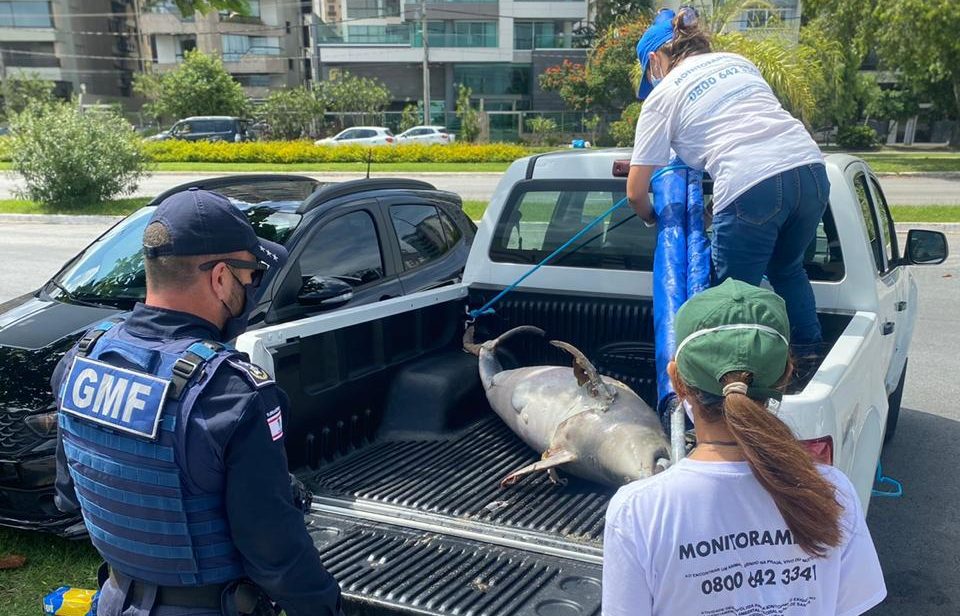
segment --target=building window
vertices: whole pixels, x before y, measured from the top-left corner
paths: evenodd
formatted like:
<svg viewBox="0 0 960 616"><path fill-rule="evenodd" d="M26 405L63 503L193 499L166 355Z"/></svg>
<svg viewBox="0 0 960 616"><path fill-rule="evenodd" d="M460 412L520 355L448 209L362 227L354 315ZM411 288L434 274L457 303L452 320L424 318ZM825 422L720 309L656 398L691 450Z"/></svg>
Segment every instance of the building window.
<svg viewBox="0 0 960 616"><path fill-rule="evenodd" d="M232 76L244 87L271 87L272 83L272 77L268 74L238 74Z"/></svg>
<svg viewBox="0 0 960 616"><path fill-rule="evenodd" d="M7 67L41 68L60 67L60 61L55 55L54 43L50 42L5 42L3 52L3 61Z"/></svg>
<svg viewBox="0 0 960 616"><path fill-rule="evenodd" d="M428 43L430 47L462 47L466 48L491 47L497 47L498 41L497 22L479 22L457 21L451 22L433 21L427 23ZM420 27L418 23L414 35L414 47L422 47L422 38L420 34Z"/></svg>
<svg viewBox="0 0 960 616"><path fill-rule="evenodd" d="M760 8L758 9L747 9L742 13L741 27L750 29L757 28L781 28L786 26L790 17L790 9L784 8Z"/></svg>
<svg viewBox="0 0 960 616"><path fill-rule="evenodd" d="M462 64L454 66L454 83L465 85L473 90L473 96L489 96L506 95L527 96L531 95L531 64L494 64Z"/></svg>
<svg viewBox="0 0 960 616"><path fill-rule="evenodd" d="M246 55L267 56L280 55L281 50L279 37L265 37L238 35L222 35L221 40L224 61L233 62L239 61Z"/></svg>
<svg viewBox="0 0 960 616"><path fill-rule="evenodd" d="M45 28L53 27L53 22L51 14L50 3L43 1L8 1L0 3L0 27Z"/></svg>
<svg viewBox="0 0 960 616"><path fill-rule="evenodd" d="M346 5L346 14L349 19L369 18L400 17L400 0L347 0Z"/></svg>
<svg viewBox="0 0 960 616"><path fill-rule="evenodd" d="M550 49L571 48L570 38L565 35L565 21L521 22L516 20L514 28L514 47L519 50Z"/></svg>
<svg viewBox="0 0 960 616"><path fill-rule="evenodd" d="M397 25L375 26L348 26L346 40L339 42L344 42L352 44L399 44L408 45L410 40L410 31L407 24L397 24Z"/></svg>

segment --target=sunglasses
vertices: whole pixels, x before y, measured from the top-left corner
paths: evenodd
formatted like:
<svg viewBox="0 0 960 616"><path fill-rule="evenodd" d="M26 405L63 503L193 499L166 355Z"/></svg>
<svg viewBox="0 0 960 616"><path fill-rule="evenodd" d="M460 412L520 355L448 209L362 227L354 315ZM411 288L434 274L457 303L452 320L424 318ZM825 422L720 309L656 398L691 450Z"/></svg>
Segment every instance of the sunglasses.
<svg viewBox="0 0 960 616"><path fill-rule="evenodd" d="M229 267L234 268L252 270L251 283L253 287L259 287L265 272L269 266L263 262L257 261L250 261L235 259L218 259L199 264L198 269L202 271L209 271L219 263L223 263Z"/></svg>

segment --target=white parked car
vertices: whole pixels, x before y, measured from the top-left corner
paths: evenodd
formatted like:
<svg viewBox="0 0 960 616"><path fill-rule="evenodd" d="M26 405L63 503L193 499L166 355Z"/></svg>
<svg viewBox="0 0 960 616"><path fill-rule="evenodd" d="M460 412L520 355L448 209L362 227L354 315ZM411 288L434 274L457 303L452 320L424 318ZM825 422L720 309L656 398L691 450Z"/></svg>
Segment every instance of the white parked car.
<svg viewBox="0 0 960 616"><path fill-rule="evenodd" d="M449 144L455 142L455 136L449 132L446 127L440 126L418 126L411 128L397 136L398 142L403 143Z"/></svg>
<svg viewBox="0 0 960 616"><path fill-rule="evenodd" d="M397 139L390 130L384 127L352 127L342 131L335 136L315 141L315 145L342 145L349 144L372 145L395 145Z"/></svg>

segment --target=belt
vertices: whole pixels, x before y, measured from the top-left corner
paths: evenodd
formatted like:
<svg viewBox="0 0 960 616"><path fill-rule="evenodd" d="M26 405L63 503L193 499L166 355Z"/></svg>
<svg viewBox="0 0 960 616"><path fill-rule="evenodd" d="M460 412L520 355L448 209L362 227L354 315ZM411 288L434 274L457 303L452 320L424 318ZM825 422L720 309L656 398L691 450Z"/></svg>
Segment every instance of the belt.
<svg viewBox="0 0 960 616"><path fill-rule="evenodd" d="M225 583L192 587L164 586L157 586L155 605L178 607L184 607L203 608L220 610L222 594L229 584ZM134 602L141 602L150 584L130 579L129 595ZM111 567L109 575L116 585L122 588L125 575L114 571Z"/></svg>

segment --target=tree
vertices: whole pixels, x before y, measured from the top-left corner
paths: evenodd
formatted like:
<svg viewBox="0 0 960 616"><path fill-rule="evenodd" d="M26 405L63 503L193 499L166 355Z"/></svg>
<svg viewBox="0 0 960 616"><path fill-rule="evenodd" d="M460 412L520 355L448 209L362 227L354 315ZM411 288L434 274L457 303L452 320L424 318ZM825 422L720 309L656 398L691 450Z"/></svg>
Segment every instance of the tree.
<svg viewBox="0 0 960 616"><path fill-rule="evenodd" d="M526 120L525 124L528 130L534 134L534 143L541 145L546 144L551 145L551 142L557 141L557 124L555 120L541 116L537 116Z"/></svg>
<svg viewBox="0 0 960 616"><path fill-rule="evenodd" d="M248 110L248 102L241 86L225 69L219 56L206 55L197 49L185 52L183 63L173 70L159 75L139 74L134 79L134 90L151 100L144 108L147 114L157 118L177 119L199 115L216 115L245 116Z"/></svg>
<svg viewBox="0 0 960 616"><path fill-rule="evenodd" d="M403 132L418 125L422 114L418 112L418 105L414 104L408 104L403 107L399 128L400 132Z"/></svg>
<svg viewBox="0 0 960 616"><path fill-rule="evenodd" d="M247 0L174 0L180 13L185 16L191 16L196 12L205 14L212 10L219 10L235 12L244 15L249 13L249 5ZM151 0L147 4L156 4L162 0Z"/></svg>
<svg viewBox="0 0 960 616"><path fill-rule="evenodd" d="M392 97L389 90L379 79L353 76L347 71L332 72L330 78L320 84L323 99L329 112L340 113L362 113L361 122L368 122L368 115L379 115L389 103ZM343 122L342 117L339 121L342 128Z"/></svg>
<svg viewBox="0 0 960 616"><path fill-rule="evenodd" d="M644 19L654 8L653 0L589 0L588 14L594 15L592 22L574 30L575 42L582 43L576 46L590 47L598 34L607 31L610 27L631 22L640 19Z"/></svg>
<svg viewBox="0 0 960 616"><path fill-rule="evenodd" d="M45 204L77 207L98 202L133 191L145 172L146 162L142 141L129 123L113 110L82 110L74 103L35 103L13 117L11 124L11 151L14 170L21 174L26 182L22 196Z"/></svg>
<svg viewBox="0 0 960 616"><path fill-rule="evenodd" d="M460 138L466 142L472 142L476 140L480 132L480 119L479 112L473 108L471 102L472 90L468 87L461 84L458 88L458 95L456 103L456 115L460 122Z"/></svg>
<svg viewBox="0 0 960 616"><path fill-rule="evenodd" d="M54 82L41 79L36 75L9 77L0 84L0 94L3 98L3 105L2 114L4 118L8 119L24 110L32 103L49 103L55 100L53 93Z"/></svg>
<svg viewBox="0 0 960 616"><path fill-rule="evenodd" d="M317 134L318 124L322 124L325 108L325 102L317 90L303 86L293 88L278 90L271 93L266 100L256 111L255 116L267 124L270 137L276 139L296 139Z"/></svg>
<svg viewBox="0 0 960 616"><path fill-rule="evenodd" d="M937 107L953 119L960 121L960 46L957 42L957 33L960 29L960 4L955 0L890 0L878 4L876 10L876 48L884 66L899 71L905 82L929 95ZM951 147L960 147L960 123L958 121L951 136Z"/></svg>

